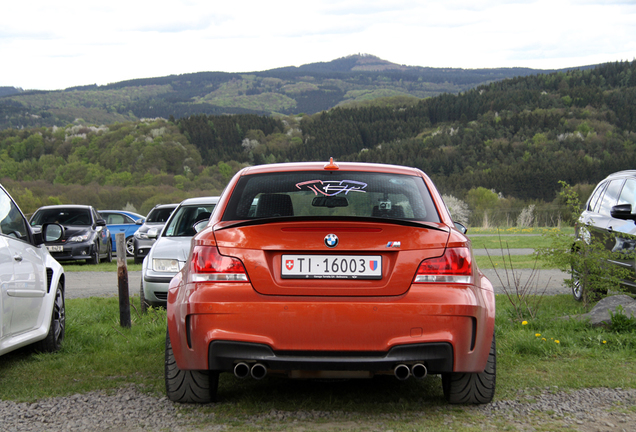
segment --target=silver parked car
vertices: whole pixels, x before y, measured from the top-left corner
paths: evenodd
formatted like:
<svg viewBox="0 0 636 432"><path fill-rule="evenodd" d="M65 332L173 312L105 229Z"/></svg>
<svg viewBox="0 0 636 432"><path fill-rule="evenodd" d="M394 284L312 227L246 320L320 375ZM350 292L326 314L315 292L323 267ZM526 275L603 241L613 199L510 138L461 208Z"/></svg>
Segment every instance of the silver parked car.
<svg viewBox="0 0 636 432"><path fill-rule="evenodd" d="M64 298L65 280L63 268L49 253L43 241L52 242L59 241L64 231L63 227L56 223L45 223L37 234L32 231L24 215L5 189L0 184L0 355L28 345L33 345L36 350L50 352L58 350L65 335L65 303Z"/></svg>
<svg viewBox="0 0 636 432"><path fill-rule="evenodd" d="M181 202L171 215L161 232L156 234L148 232L151 239L156 237L156 241L143 261L140 294L142 311L149 306L165 306L167 301L168 287L171 280L181 269L185 263L190 251L192 237L196 234L197 229L205 226L213 210L218 202L219 198L215 196L186 199Z"/></svg>
<svg viewBox="0 0 636 432"><path fill-rule="evenodd" d="M134 264L140 264L148 254L161 230L178 204L173 204L160 204L155 206L148 214L144 220L136 221L140 226L134 234L133 243Z"/></svg>

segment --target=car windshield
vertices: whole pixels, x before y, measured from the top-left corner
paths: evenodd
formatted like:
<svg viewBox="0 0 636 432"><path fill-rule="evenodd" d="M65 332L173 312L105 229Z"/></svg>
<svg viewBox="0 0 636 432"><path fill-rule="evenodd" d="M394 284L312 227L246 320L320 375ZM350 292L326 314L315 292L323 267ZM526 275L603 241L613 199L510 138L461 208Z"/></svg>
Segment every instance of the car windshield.
<svg viewBox="0 0 636 432"><path fill-rule="evenodd" d="M31 220L31 226L40 226L46 223L58 223L64 225L91 226L91 222L90 211L87 209L54 208L56 209L41 209L36 212Z"/></svg>
<svg viewBox="0 0 636 432"><path fill-rule="evenodd" d="M226 221L277 217L372 217L437 222L441 221L429 192L422 178L414 176L368 172L319 171L315 172L300 171L295 172L247 175L240 179L233 193L222 219Z"/></svg>
<svg viewBox="0 0 636 432"><path fill-rule="evenodd" d="M145 222L154 223L165 223L170 216L174 208L156 208L151 211L148 216Z"/></svg>
<svg viewBox="0 0 636 432"><path fill-rule="evenodd" d="M169 237L191 237L196 233L193 227L194 224L199 221L209 219L210 216L215 206L214 204L204 205L185 205L178 208L166 227L164 236Z"/></svg>

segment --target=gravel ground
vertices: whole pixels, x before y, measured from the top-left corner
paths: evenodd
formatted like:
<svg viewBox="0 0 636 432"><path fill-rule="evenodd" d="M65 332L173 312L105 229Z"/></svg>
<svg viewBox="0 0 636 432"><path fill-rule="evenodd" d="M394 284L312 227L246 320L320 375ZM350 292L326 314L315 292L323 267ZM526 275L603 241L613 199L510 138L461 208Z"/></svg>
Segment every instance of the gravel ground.
<svg viewBox="0 0 636 432"><path fill-rule="evenodd" d="M222 424L208 424L214 414L204 414L191 406L186 410L166 399L149 396L138 391L132 386L113 393L99 392L47 399L34 403L18 403L0 400L0 430L4 432L38 432L61 431L95 432L190 431L208 431L231 430L233 426ZM485 421L479 420L483 430L496 430L505 423L507 430L529 431L566 429L583 432L604 431L636 431L636 390L612 389L585 389L568 393L549 388L534 396L521 391L517 401L497 401L484 406L470 406L461 408L471 413L485 415ZM293 430L388 430L381 425L384 420L399 421L401 416L374 416L368 420L360 420L360 415L315 411L283 411L273 410L265 414L240 419L240 423L255 429L279 430L286 428ZM457 406L436 409L444 411L444 425L450 429L464 424L465 418L457 419ZM417 415L410 414L404 417L405 425L417 425ZM430 414L422 413L422 417L427 418Z"/></svg>

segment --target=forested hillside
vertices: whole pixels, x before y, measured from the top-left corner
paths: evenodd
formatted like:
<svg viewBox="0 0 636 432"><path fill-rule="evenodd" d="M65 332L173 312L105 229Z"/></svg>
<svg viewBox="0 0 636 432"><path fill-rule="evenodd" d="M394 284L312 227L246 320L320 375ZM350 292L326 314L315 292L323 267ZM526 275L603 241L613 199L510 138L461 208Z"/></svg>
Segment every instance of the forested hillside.
<svg viewBox="0 0 636 432"><path fill-rule="evenodd" d="M64 125L80 119L90 123L101 124L169 116L180 118L196 114L217 115L228 114L287 115L303 113L312 114L327 110L339 105L372 100L383 97L401 96L420 99L446 93L456 94L486 83L513 77L552 72L522 68L472 69L430 68L398 65L370 55L354 55L324 63L316 63L295 67L286 67L265 71L244 73L204 72L153 78L136 79L100 86L94 85L74 87L61 91L28 91L7 87L0 88L0 129Z"/></svg>
<svg viewBox="0 0 636 432"><path fill-rule="evenodd" d="M200 114L184 117L119 123L103 126L76 124L64 127L0 130L0 178L27 212L51 202L91 203L99 208L132 206L143 213L157 202L178 201L188 196L219 194L229 177L242 166L273 162L335 159L398 164L419 167L432 176L441 192L467 202L472 213L470 224L493 223L514 224L523 210L532 206L541 223L557 223L560 217L555 199L561 179L589 194L590 187L611 172L636 167L636 62L614 62L591 69L521 77L488 84L456 95L446 94L417 101L392 98L353 108L338 108L312 115L264 116L249 114L214 116Z"/></svg>

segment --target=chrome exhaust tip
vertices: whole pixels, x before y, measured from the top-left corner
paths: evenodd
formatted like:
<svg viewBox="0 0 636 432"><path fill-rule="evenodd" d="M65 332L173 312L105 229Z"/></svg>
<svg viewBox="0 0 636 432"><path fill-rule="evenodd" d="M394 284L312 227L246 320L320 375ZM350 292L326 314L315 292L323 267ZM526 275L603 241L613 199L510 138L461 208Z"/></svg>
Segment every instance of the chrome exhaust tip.
<svg viewBox="0 0 636 432"><path fill-rule="evenodd" d="M415 379L422 379L426 377L427 375L427 369L425 365L423 364L419 363L414 365L411 368L411 373Z"/></svg>
<svg viewBox="0 0 636 432"><path fill-rule="evenodd" d="M250 372L250 368L248 364L244 362L240 362L235 365L234 370L234 375L238 378L243 379L249 376Z"/></svg>
<svg viewBox="0 0 636 432"><path fill-rule="evenodd" d="M253 379L259 380L263 378L267 375L267 369L264 365L260 363L255 363L251 368L251 369L250 373Z"/></svg>
<svg viewBox="0 0 636 432"><path fill-rule="evenodd" d="M411 373L409 368L407 365L403 364L398 364L394 369L394 376L399 380L404 380L408 379Z"/></svg>

